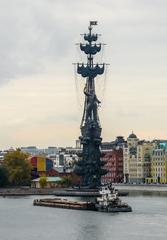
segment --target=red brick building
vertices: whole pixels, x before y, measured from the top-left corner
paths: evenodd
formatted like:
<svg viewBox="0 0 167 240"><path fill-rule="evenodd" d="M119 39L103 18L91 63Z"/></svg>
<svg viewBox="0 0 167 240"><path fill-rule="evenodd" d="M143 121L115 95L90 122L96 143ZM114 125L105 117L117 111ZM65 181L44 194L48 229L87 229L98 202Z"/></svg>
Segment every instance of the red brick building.
<svg viewBox="0 0 167 240"><path fill-rule="evenodd" d="M122 148L113 148L115 149L107 150L103 151L103 155L102 160L106 161L104 168L107 169L108 173L101 178L102 183L106 183L113 182L118 183L123 182L123 152Z"/></svg>

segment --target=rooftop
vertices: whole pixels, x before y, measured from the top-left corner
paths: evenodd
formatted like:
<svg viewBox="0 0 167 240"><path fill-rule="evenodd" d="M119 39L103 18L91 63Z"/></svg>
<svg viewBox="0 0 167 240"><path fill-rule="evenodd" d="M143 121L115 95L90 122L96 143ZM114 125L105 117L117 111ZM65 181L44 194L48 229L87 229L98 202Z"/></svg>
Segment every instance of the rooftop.
<svg viewBox="0 0 167 240"><path fill-rule="evenodd" d="M137 138L137 136L132 132L129 136L128 138Z"/></svg>
<svg viewBox="0 0 167 240"><path fill-rule="evenodd" d="M60 177L46 177L48 183L49 182L57 182L62 180L62 178ZM38 182L40 179L41 178L37 178L31 181L35 182Z"/></svg>

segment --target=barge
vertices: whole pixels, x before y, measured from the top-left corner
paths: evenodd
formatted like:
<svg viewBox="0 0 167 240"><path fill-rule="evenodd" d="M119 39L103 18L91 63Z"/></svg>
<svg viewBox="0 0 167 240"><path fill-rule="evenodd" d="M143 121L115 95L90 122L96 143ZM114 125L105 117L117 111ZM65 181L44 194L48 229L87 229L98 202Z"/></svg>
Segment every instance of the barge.
<svg viewBox="0 0 167 240"><path fill-rule="evenodd" d="M102 186L99 191L100 197L98 197L93 201L74 201L66 199L59 198L45 199L35 199L33 203L34 206L41 206L50 207L63 208L81 210L101 211L102 212L131 212L132 208L126 203L122 202L118 195L117 191L115 191L115 189L110 186Z"/></svg>
<svg viewBox="0 0 167 240"><path fill-rule="evenodd" d="M71 201L67 199L55 198L51 199L35 199L33 203L34 206L43 206L48 207L65 208L69 209L84 210L89 210L96 211L95 204L93 202L85 201Z"/></svg>

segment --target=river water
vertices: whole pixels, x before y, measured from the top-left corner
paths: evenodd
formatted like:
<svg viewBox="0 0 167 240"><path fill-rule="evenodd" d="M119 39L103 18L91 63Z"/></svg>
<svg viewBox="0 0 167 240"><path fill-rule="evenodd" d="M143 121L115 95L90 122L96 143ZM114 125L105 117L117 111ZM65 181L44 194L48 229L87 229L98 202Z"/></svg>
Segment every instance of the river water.
<svg viewBox="0 0 167 240"><path fill-rule="evenodd" d="M38 196L27 196L29 197L7 198L0 197L0 240L155 240L167 240L167 197L145 196L132 196L121 198L133 207L133 213L105 213L86 211L73 210L65 209L49 208L34 206L32 204L34 198L42 198Z"/></svg>

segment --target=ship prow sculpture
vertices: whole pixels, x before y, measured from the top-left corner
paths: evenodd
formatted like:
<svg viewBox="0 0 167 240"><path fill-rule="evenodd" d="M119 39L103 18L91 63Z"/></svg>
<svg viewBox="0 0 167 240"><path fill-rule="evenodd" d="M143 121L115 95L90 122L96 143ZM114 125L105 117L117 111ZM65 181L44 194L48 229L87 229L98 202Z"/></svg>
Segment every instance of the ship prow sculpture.
<svg viewBox="0 0 167 240"><path fill-rule="evenodd" d="M82 147L82 153L79 160L76 164L75 171L76 174L82 177L82 185L91 188L95 188L101 185L101 176L106 174L107 172L103 167L105 164L105 162L101 160L101 156L100 147L102 139L101 136L101 127L98 112L98 107L101 102L98 98L96 94L95 87L95 79L98 75L102 75L105 70L105 63L94 63L94 56L101 51L102 43L96 43L98 39L99 35L92 33L93 26L97 25L97 21L91 21L88 28L89 32L83 35L83 39L85 40L85 43L80 43L80 50L84 52L87 58L86 63L77 63L77 73L81 75L85 80L85 86L83 91L85 96L83 115L80 128L81 128L81 133L80 140Z"/></svg>

